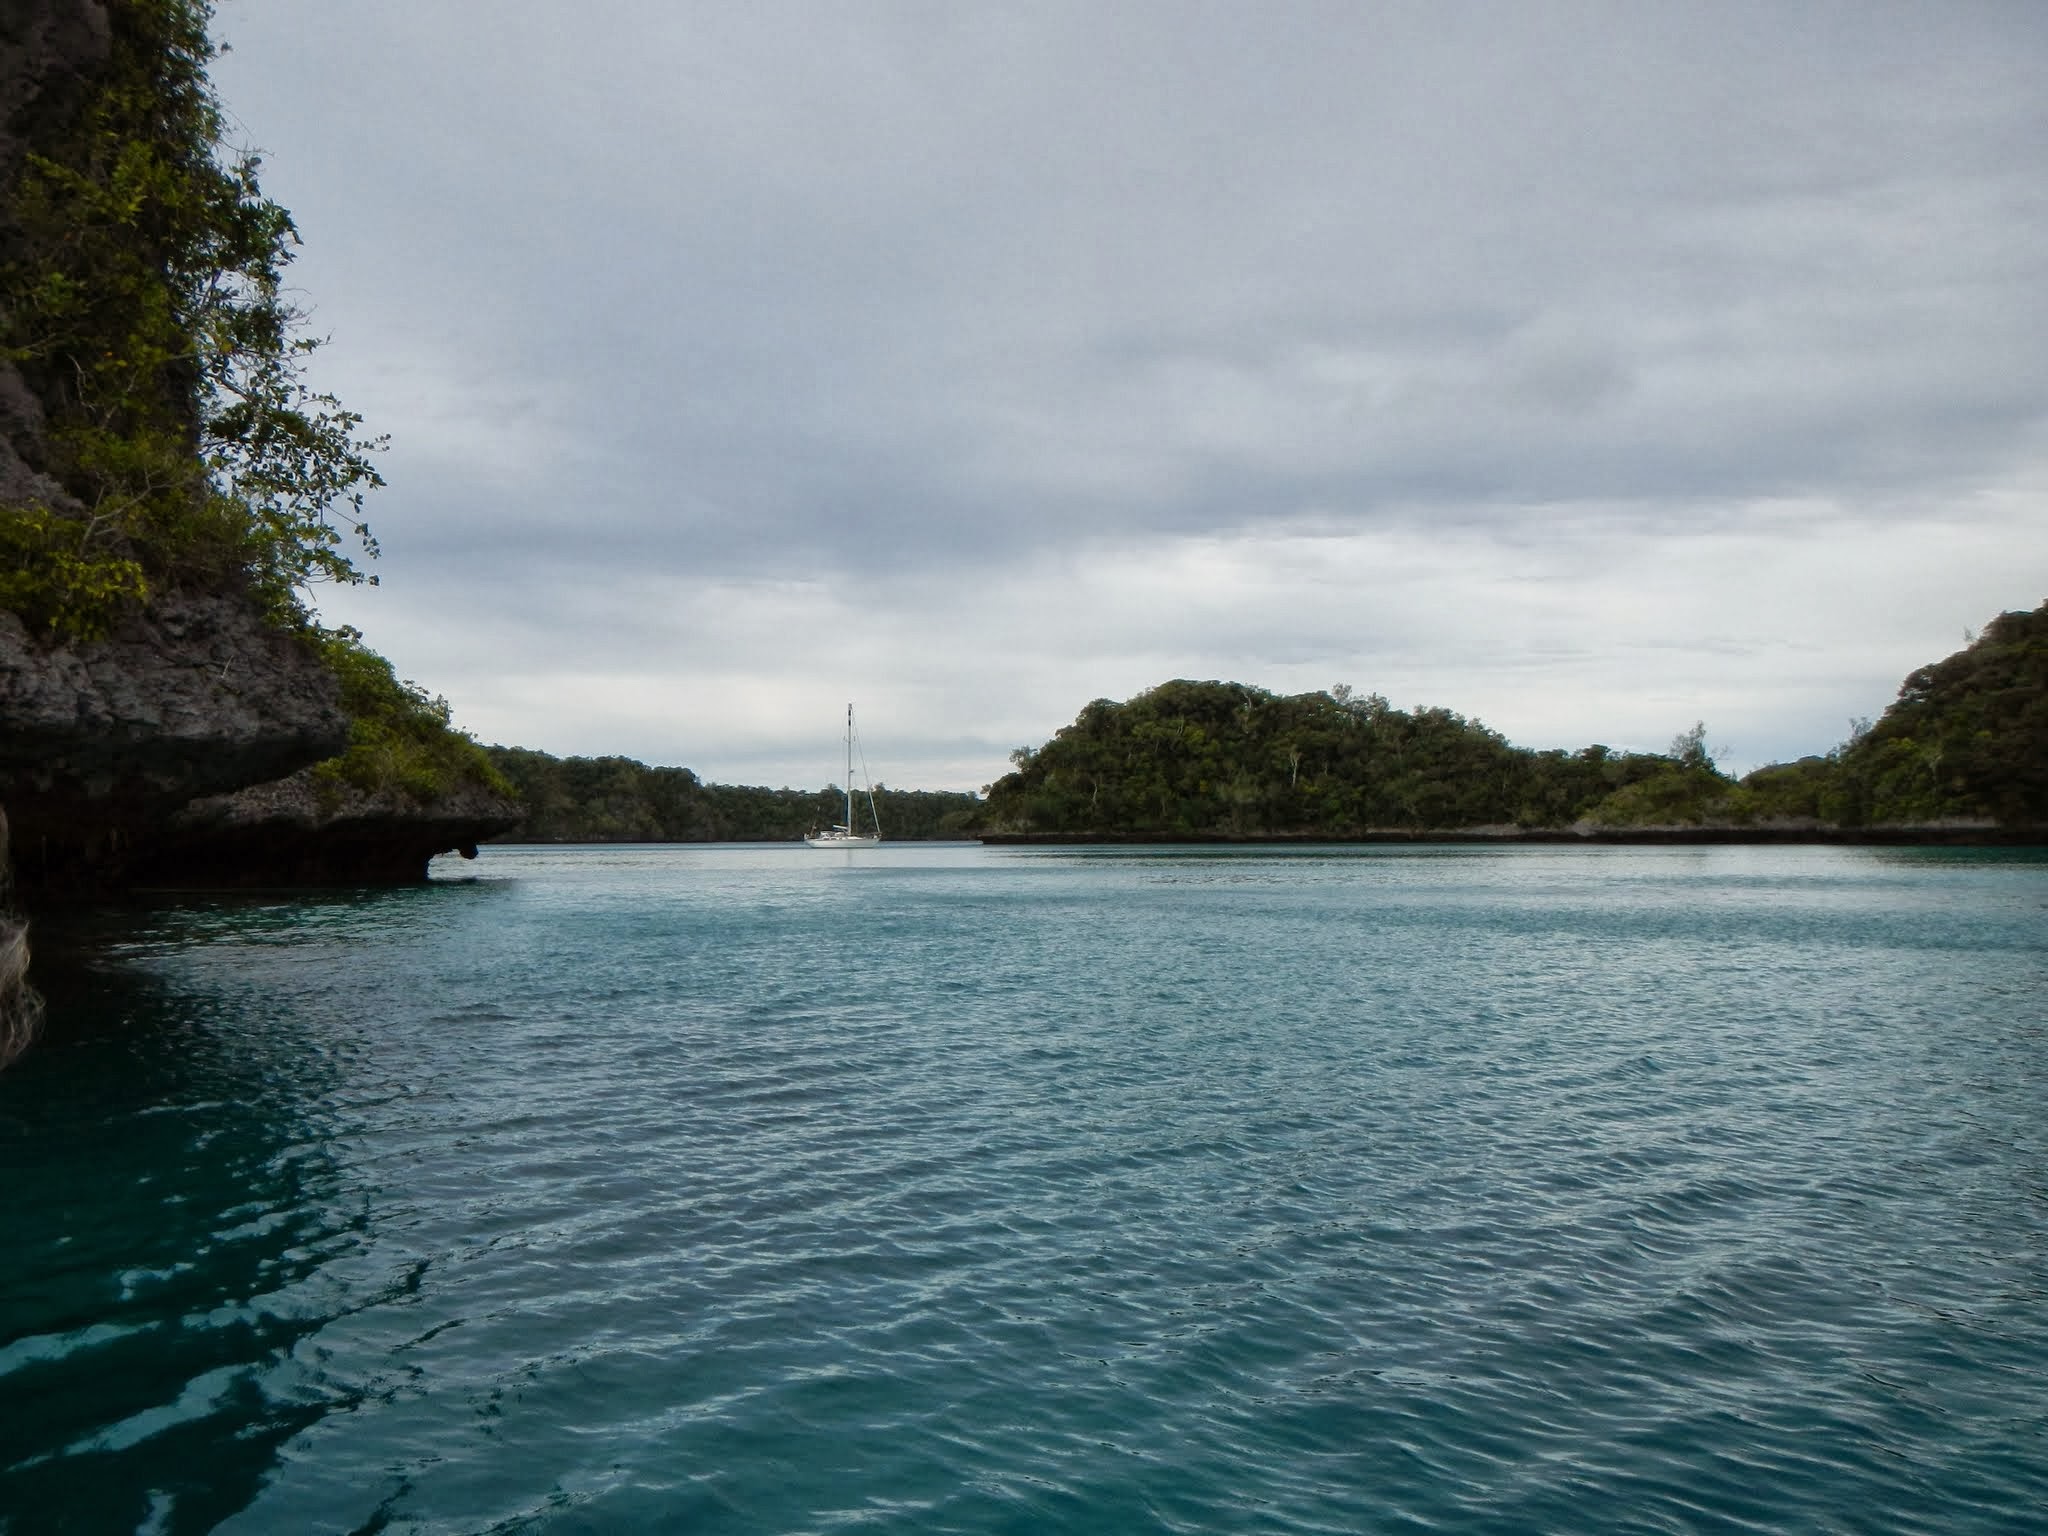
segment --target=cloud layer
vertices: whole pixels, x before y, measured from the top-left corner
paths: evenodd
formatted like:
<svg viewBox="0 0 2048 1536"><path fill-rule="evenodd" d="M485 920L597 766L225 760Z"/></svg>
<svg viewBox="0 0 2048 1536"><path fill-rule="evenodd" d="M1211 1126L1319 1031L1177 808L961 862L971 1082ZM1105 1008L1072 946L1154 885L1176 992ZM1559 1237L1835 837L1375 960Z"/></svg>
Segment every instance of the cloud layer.
<svg viewBox="0 0 2048 1536"><path fill-rule="evenodd" d="M2048 176L2048 12L2023 6L1237 5L496 5L486 27L464 6L375 1L314 9L223 5L220 87L309 242L296 273L324 334L319 378L391 435L383 587L330 601L485 738L686 763L711 778L819 783L830 777L837 702L860 699L876 768L900 785L978 786L1087 702L1190 674L1298 689L1337 682L1463 710L1530 744L1658 745L1701 716L1742 764L1824 749L1969 625L2048 591Z"/></svg>

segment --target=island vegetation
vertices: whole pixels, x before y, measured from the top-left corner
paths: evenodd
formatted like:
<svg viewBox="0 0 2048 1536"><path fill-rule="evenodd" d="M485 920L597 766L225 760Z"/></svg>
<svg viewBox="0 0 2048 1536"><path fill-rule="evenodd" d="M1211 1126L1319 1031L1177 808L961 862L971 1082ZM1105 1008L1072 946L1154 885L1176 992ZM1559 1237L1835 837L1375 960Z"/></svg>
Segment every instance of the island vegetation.
<svg viewBox="0 0 2048 1536"><path fill-rule="evenodd" d="M2048 828L2048 603L2035 611L2000 614L1960 653L1912 672L1880 721L1857 722L1834 750L1734 777L1718 767L1703 723L1679 733L1664 752L1625 751L1597 744L1573 751L1521 749L1484 725L1444 708L1405 709L1346 687L1288 697L1239 683L1174 680L1121 703L1097 699L1045 744L1013 753L1013 771L976 795L876 789L881 822L890 840L970 837L1135 840L1304 840L1459 834L1641 837L1683 833L1801 837L1888 831L1905 837ZM676 842L790 840L841 815L841 791L709 785L686 767L652 767L624 757L562 757L496 745L481 750L525 805L525 820L501 842Z"/></svg>
<svg viewBox="0 0 2048 1536"><path fill-rule="evenodd" d="M31 463L71 504L26 499L0 507L0 601L50 639L104 636L126 611L168 587L237 585L281 624L308 623L307 585L365 580L355 557L376 552L362 514L363 494L382 483L359 417L307 383L305 365L321 339L306 334L283 284L299 238L289 213L260 191L258 157L228 142L224 112L208 81L210 7L198 0L122 0L108 9L110 55L82 101L35 136L12 188L0 279L0 343L42 407Z"/></svg>
<svg viewBox="0 0 2048 1536"><path fill-rule="evenodd" d="M1672 830L1785 833L1974 827L2020 830L2048 827L2048 606L2000 615L1964 651L1913 673L1877 724L1859 724L1834 751L1732 777L1716 766L1703 724L1685 731L1662 753L1619 751L1597 743L1575 751L1520 749L1480 723L1443 708L1404 710L1346 687L1288 697L1238 683L1173 681L1121 703L1096 699L1046 744L1013 753L1014 770L988 788L981 830L995 836L1211 839L1340 838L1480 830L1504 836L1546 831L1625 834Z"/></svg>
<svg viewBox="0 0 2048 1536"><path fill-rule="evenodd" d="M206 70L216 55L206 0L119 0L108 7L105 58L38 102L0 218L0 353L36 402L32 426L10 434L28 474L0 498L0 609L17 616L36 643L54 648L105 639L132 616L178 593L230 594L312 649L335 675L352 726L347 754L322 770L327 784L399 790L427 804L457 784L503 789L479 748L450 727L445 705L397 678L354 629L322 627L310 597L318 584L375 582L362 567L378 550L364 517L364 495L383 484L375 461L384 439L365 436L361 417L309 383L307 365L323 339L308 333L284 283L299 238L290 214L261 191L258 156L232 142Z"/></svg>
<svg viewBox="0 0 2048 1536"><path fill-rule="evenodd" d="M844 790L832 785L819 790L706 784L686 767L652 767L624 757L560 758L528 749L494 746L484 749L497 772L514 788L525 807L525 821L497 840L538 843L764 841L790 840L842 818ZM873 797L885 837L891 841L971 837L981 809L979 797L967 793L896 790L877 785Z"/></svg>

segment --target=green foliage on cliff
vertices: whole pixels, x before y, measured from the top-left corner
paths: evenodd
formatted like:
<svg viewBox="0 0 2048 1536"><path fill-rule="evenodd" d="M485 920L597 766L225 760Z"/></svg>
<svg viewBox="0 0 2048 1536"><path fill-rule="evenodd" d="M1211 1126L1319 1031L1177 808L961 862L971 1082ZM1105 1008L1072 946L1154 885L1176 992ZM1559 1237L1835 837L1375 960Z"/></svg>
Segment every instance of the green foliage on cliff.
<svg viewBox="0 0 2048 1536"><path fill-rule="evenodd" d="M830 788L818 791L704 784L686 767L652 767L621 757L563 759L527 749L495 746L484 749L525 802L528 819L505 840L539 842L669 842L794 840L813 828L839 820L843 812L842 791ZM875 788L875 801L885 835L891 842L965 836L981 804L969 794Z"/></svg>
<svg viewBox="0 0 2048 1536"><path fill-rule="evenodd" d="M1725 802L1731 818L1749 824L1797 825L1802 824L1853 825L1855 821L1841 791L1840 748L1826 756L1805 756L1792 763L1766 765L1748 774Z"/></svg>
<svg viewBox="0 0 2048 1536"><path fill-rule="evenodd" d="M399 680L389 661L364 647L356 630L345 628L316 631L323 658L341 682L342 703L351 718L351 745L343 755L317 765L314 776L338 788L343 785L372 794L391 792L431 806L462 787L475 787L510 796L517 792L475 740L453 728L447 700L430 696L415 683Z"/></svg>
<svg viewBox="0 0 2048 1536"><path fill-rule="evenodd" d="M1693 827L1745 823L1751 815L1741 787L1718 770L1709 751L1705 723L1698 723L1675 738L1665 756L1643 758L1641 775L1599 801L1583 807L1576 820L1601 828Z"/></svg>
<svg viewBox="0 0 2048 1536"><path fill-rule="evenodd" d="M74 518L58 514L45 505L30 504L16 507L0 505L0 609L22 615L32 632L86 638L104 636L120 610L147 597L148 583L142 564L131 556L95 545L89 529Z"/></svg>
<svg viewBox="0 0 2048 1536"><path fill-rule="evenodd" d="M2048 825L2048 601L2030 612L2008 612L1995 617L1967 649L1912 672L1879 722L1840 752L1834 794L1842 820L1872 823L1907 823L1987 817L2009 825Z"/></svg>
<svg viewBox="0 0 2048 1536"><path fill-rule="evenodd" d="M126 607L159 585L242 583L278 621L303 618L302 590L312 581L360 581L349 547L376 552L361 516L362 492L381 483L358 417L304 384L303 360L319 343L302 335L281 283L298 237L288 213L260 193L257 158L226 145L223 112L208 80L210 6L203 0L112 0L110 62L76 112L37 133L15 186L5 189L6 224L0 230L0 345L42 403L47 427L29 455L81 507L0 506L0 601L42 632L66 638L102 635Z"/></svg>
<svg viewBox="0 0 2048 1536"><path fill-rule="evenodd" d="M1750 818L1739 798L1739 786L1712 767L1672 760L1635 782L1582 809L1577 819L1593 826L1611 828L1682 827L1746 823Z"/></svg>

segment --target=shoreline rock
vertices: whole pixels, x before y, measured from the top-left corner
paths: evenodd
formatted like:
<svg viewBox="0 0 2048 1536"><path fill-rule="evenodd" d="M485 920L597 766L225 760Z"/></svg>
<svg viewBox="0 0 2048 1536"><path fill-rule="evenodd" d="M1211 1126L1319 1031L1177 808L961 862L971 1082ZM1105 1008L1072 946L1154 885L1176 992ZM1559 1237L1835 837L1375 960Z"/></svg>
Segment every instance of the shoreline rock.
<svg viewBox="0 0 2048 1536"><path fill-rule="evenodd" d="M420 883L432 858L449 851L474 859L478 843L517 824L524 810L515 803L481 786L464 785L431 802L396 790L366 792L305 769L284 779L198 799L177 812L135 855L129 871L135 889L234 889Z"/></svg>
<svg viewBox="0 0 2048 1536"><path fill-rule="evenodd" d="M311 647L298 638L269 629L246 603L232 595L170 596L134 616L107 640L47 647L34 642L16 615L0 612L0 798L13 823L14 879L23 900L99 894L124 888L130 860L179 809L196 799L279 778L343 751L350 735L337 681Z"/></svg>

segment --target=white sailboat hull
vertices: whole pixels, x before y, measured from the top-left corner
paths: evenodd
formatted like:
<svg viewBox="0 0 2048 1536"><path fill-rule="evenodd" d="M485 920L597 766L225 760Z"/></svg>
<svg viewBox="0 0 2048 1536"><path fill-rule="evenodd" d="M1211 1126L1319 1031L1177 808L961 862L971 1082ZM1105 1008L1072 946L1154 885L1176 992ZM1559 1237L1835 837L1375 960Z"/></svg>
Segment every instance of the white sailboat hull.
<svg viewBox="0 0 2048 1536"><path fill-rule="evenodd" d="M875 836L864 836L836 830L806 834L804 841L812 847L832 849L872 848L880 845L881 839Z"/></svg>

